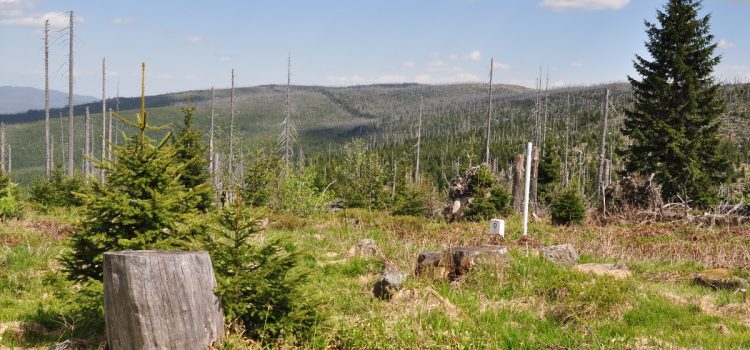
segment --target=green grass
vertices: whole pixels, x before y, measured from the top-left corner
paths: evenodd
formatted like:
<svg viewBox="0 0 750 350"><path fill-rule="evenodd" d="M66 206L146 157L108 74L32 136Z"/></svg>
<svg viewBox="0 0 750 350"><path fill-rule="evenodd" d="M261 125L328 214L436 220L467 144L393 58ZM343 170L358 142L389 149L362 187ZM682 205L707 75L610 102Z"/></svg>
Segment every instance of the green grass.
<svg viewBox="0 0 750 350"><path fill-rule="evenodd" d="M409 349L492 349L587 348L632 349L640 346L721 349L750 348L750 305L741 303L741 296L730 291L716 291L690 283L690 276L705 266L690 260L671 261L644 249L639 259L634 252L619 259L612 254L620 245L646 247L665 239L622 234L639 232L639 227L551 227L544 224L532 224L531 232L536 241L548 244L570 242L583 252L586 262L609 262L623 260L630 266L633 276L622 280L585 274L551 264L515 241L520 227L516 218L509 218L508 227L510 254L503 259L475 267L467 277L455 282L408 277L404 289L389 302L372 298L372 284L386 263L412 273L419 251L441 249L446 246L489 243L482 224L442 224L415 218L392 218L385 212L349 211L301 220L284 215L271 215L271 227L265 234L288 236L308 254L302 265L309 278L303 289L320 301L320 313L324 318L314 331L314 336L303 348L384 349L400 348ZM1 336L0 347L47 347L65 339L76 338L84 348L98 346L102 338L101 325L87 323L69 304L79 293L57 273L57 258L64 250L65 239L53 234L51 222L74 223L78 214L62 211L43 214L28 212L28 220L0 223L0 325L11 325ZM362 238L374 238L388 260L348 256L349 248ZM238 335L231 335L224 348L259 348L258 344L240 340ZM663 230L673 237L690 235L678 229ZM721 245L726 242L701 240L701 246ZM599 244L597 240L609 240L609 245Z"/></svg>

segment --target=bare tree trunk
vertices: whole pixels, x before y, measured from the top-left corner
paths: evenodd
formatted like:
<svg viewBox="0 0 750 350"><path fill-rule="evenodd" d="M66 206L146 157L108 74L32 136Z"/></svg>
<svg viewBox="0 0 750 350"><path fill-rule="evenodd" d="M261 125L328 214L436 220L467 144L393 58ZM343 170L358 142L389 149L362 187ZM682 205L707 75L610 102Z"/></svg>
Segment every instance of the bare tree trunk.
<svg viewBox="0 0 750 350"><path fill-rule="evenodd" d="M570 172L569 167L568 161L569 151L569 134L570 104L570 95L568 94L567 98L567 102L565 124L565 141L564 150L563 179L564 187L566 188L568 187L570 178L569 173Z"/></svg>
<svg viewBox="0 0 750 350"><path fill-rule="evenodd" d="M50 134L50 153L52 156L50 159L50 165L54 170L54 136L51 132Z"/></svg>
<svg viewBox="0 0 750 350"><path fill-rule="evenodd" d="M540 156L540 152L539 147L533 147L531 163L531 177L530 181L531 191L530 197L531 196L530 202L536 205L538 202L538 168Z"/></svg>
<svg viewBox="0 0 750 350"><path fill-rule="evenodd" d="M74 173L74 111L73 99L74 65L73 45L74 39L74 12L70 11L69 34L69 73L68 110L69 117L68 144L68 166L67 173L69 177L73 177Z"/></svg>
<svg viewBox="0 0 750 350"><path fill-rule="evenodd" d="M597 194L599 195L602 202L602 212L606 215L606 199L605 190L606 174L605 170L606 162L606 138L609 109L609 89L605 89L605 97L604 116L602 126L602 130L599 160L598 189Z"/></svg>
<svg viewBox="0 0 750 350"><path fill-rule="evenodd" d="M541 149L541 155L544 156L544 149L546 141L547 133L548 112L549 108L548 103L549 93L548 88L549 90L549 70L547 70L547 74L545 87L544 108L544 113L542 125L542 136L541 141L538 145Z"/></svg>
<svg viewBox="0 0 750 350"><path fill-rule="evenodd" d="M295 140L296 129L291 118L291 101L290 97L291 81L291 55L289 52L288 61L288 78L286 91L285 112L285 117L282 123L282 130L280 140L281 145L282 159L287 169L293 156L293 144Z"/></svg>
<svg viewBox="0 0 750 350"><path fill-rule="evenodd" d="M60 129L60 150L61 160L60 165L63 172L64 173L65 173L67 164L66 161L66 157L65 153L66 151L66 147L64 131L63 114L61 109L59 113Z"/></svg>
<svg viewBox="0 0 750 350"><path fill-rule="evenodd" d="M5 134L5 124L4 122L0 122L0 168L3 172L7 172L6 165L6 154L5 149L6 151Z"/></svg>
<svg viewBox="0 0 750 350"><path fill-rule="evenodd" d="M525 157L522 153L516 156L513 170L513 207L516 212L520 213L523 208L524 192L524 185L525 163Z"/></svg>
<svg viewBox="0 0 750 350"><path fill-rule="evenodd" d="M391 192L391 200L394 201L395 199L396 190L397 170L397 163L395 159L395 158L392 157L393 165L393 182Z"/></svg>
<svg viewBox="0 0 750 350"><path fill-rule="evenodd" d="M113 148L112 143L113 119L113 112L111 108L110 107L108 116L107 137L107 152L108 160L113 160L113 156L112 152Z"/></svg>
<svg viewBox="0 0 750 350"><path fill-rule="evenodd" d="M490 140L491 130L492 108L492 84L494 65L494 58L491 58L490 71L489 75L488 98L488 111L486 129L485 155L484 162L489 164L490 158Z"/></svg>
<svg viewBox="0 0 750 350"><path fill-rule="evenodd" d="M209 143L209 172L212 178L215 176L214 147L215 118L214 109L214 102L215 98L214 89L212 86L211 91L210 114L210 120Z"/></svg>
<svg viewBox="0 0 750 350"><path fill-rule="evenodd" d="M421 128L422 122L423 104L422 97L420 97L420 101L418 121L417 141L416 148L416 160L414 180L415 182L419 182L420 176L420 162L421 140Z"/></svg>
<svg viewBox="0 0 750 350"><path fill-rule="evenodd" d="M49 179L52 171L52 156L50 138L50 121L49 98L49 42L48 38L49 34L49 20L45 20L44 35L44 43L45 87L45 148L46 164L45 166L47 179Z"/></svg>
<svg viewBox="0 0 750 350"><path fill-rule="evenodd" d="M231 79L230 102L230 114L229 137L229 155L227 163L228 163L228 171L230 179L234 180L233 166L234 156L234 111L235 107L234 102L234 81L235 77L234 73L234 69L232 69L231 74Z"/></svg>
<svg viewBox="0 0 750 350"><path fill-rule="evenodd" d="M8 173L12 172L12 147L9 143L8 148Z"/></svg>
<svg viewBox="0 0 750 350"><path fill-rule="evenodd" d="M107 157L105 136L106 134L106 115L107 111L106 104L106 56L102 60L102 122L101 145L101 157L100 161L104 161ZM100 169L100 182L104 184L104 169Z"/></svg>
<svg viewBox="0 0 750 350"><path fill-rule="evenodd" d="M84 154L83 161L84 177L86 181L88 181L88 177L90 173L90 159L89 161L90 153L91 142L90 135L91 132L90 127L90 121L89 108L87 105L85 109L84 124L85 131Z"/></svg>

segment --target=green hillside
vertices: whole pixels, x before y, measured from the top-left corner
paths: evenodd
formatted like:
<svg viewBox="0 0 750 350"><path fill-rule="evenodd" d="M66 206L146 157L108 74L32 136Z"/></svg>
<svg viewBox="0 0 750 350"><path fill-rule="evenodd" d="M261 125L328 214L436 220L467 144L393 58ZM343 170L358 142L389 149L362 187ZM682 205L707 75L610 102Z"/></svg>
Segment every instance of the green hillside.
<svg viewBox="0 0 750 350"><path fill-rule="evenodd" d="M299 147L310 160L319 155L337 153L341 144L355 137L363 137L369 146L393 157L409 158L416 135L416 121L421 98L424 106L422 137L425 169L441 181L453 175L447 168L457 171L470 161L476 162L482 153L487 109L487 86L481 84L430 85L401 84L346 87L293 86L291 90L293 113L299 136ZM625 83L596 86L555 89L539 96L540 124L546 114L546 136L562 142L567 116L571 147L581 159L580 169L585 172L585 160L596 154L605 87L610 89L614 108L610 132L617 146L622 109L630 102L630 88ZM494 85L493 92L492 154L500 165L510 160L515 153L521 152L524 142L534 139L537 92L520 86ZM236 89L236 123L241 142L245 148L260 144L267 146L275 142L284 110L285 86L268 85ZM6 122L7 143L12 147L13 177L20 183L27 184L44 172L44 116L39 110L20 114L0 115L0 119ZM146 104L153 124L173 124L182 122L180 108L190 104L197 106L196 125L207 133L209 127L210 89L146 97ZM735 142L747 142L749 129L747 99L750 94L750 84L725 86L730 108L724 133ZM83 143L83 111L87 105L93 119L92 126L95 133L94 154L100 153L101 102L76 106L76 163L80 168ZM215 90L215 109L217 125L217 146L220 150L226 147L230 99L228 89ZM59 117L61 110L52 110L51 132L54 139L55 164L61 164L61 132L67 138L67 119L61 125ZM108 107L119 107L121 116L133 119L138 107L138 98L108 99ZM119 143L123 136L115 136Z"/></svg>

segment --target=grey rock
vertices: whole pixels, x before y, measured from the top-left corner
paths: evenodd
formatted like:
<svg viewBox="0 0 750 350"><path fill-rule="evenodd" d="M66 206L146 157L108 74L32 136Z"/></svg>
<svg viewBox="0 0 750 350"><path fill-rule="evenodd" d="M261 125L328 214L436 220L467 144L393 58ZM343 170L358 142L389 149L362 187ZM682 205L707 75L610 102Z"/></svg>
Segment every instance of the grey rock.
<svg viewBox="0 0 750 350"><path fill-rule="evenodd" d="M380 277L375 283L373 287L373 295L377 298L385 300L390 299L395 293L403 288L403 283L406 278L406 274L396 269L390 269L383 272Z"/></svg>
<svg viewBox="0 0 750 350"><path fill-rule="evenodd" d="M693 280L694 283L704 285L716 289L737 289L741 288L746 289L748 288L748 282L746 279L733 275L731 271L725 268L717 268L713 269L708 269L696 274Z"/></svg>
<svg viewBox="0 0 750 350"><path fill-rule="evenodd" d="M552 263L568 267L575 265L579 261L579 256L576 251L574 247L570 244L563 244L561 245L557 245L545 247L540 249L542 256Z"/></svg>
<svg viewBox="0 0 750 350"><path fill-rule="evenodd" d="M361 240L351 248L348 252L348 256L357 256L366 258L378 256L380 255L380 251L379 247L375 241L369 238Z"/></svg>

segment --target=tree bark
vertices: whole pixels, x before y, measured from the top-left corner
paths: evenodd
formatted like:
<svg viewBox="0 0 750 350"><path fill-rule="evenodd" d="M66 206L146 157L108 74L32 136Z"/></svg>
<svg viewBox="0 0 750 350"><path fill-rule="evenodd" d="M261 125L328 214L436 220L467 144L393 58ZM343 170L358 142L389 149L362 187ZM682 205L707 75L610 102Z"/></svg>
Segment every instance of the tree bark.
<svg viewBox="0 0 750 350"><path fill-rule="evenodd" d="M223 314L219 299L213 292L216 283L209 255L205 252L177 251L123 251L104 253L104 304L106 320L106 332L109 349L208 349L222 339L224 328Z"/></svg>

